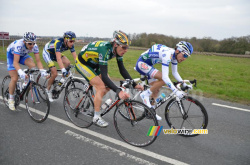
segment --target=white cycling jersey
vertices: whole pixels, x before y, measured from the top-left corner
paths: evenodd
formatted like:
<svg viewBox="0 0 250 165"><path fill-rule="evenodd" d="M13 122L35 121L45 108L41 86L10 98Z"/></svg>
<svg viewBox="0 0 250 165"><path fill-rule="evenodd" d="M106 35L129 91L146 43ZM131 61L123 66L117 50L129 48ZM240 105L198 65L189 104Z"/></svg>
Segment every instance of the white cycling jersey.
<svg viewBox="0 0 250 165"><path fill-rule="evenodd" d="M39 49L37 45L38 44L35 44L32 50L28 50L26 47L23 39L18 39L20 40L17 40L13 42L8 46L7 51L8 52L12 54L12 55L16 54L22 56L26 56L28 54L33 52L35 54L39 53Z"/></svg>
<svg viewBox="0 0 250 165"><path fill-rule="evenodd" d="M183 81L183 80L179 74L177 69L177 65L178 63L175 57L175 50L164 45L159 44L155 44L149 49L143 53L141 55L138 61L137 62L137 68L141 69L140 74L144 68L140 66L139 65L138 67L139 63L143 62L149 65L150 66L152 66L159 63L162 64L162 78L163 80L169 88L173 91L177 90L175 86L174 86L169 78L169 66L171 63L172 67L172 73L176 80L179 81ZM155 74L153 70L152 68L150 72L149 70L149 74Z"/></svg>

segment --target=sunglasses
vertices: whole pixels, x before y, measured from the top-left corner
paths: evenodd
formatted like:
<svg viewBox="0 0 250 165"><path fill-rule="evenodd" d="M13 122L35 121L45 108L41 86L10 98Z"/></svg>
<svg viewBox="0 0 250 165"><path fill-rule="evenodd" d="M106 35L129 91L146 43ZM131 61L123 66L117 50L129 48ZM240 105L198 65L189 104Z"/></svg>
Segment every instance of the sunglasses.
<svg viewBox="0 0 250 165"><path fill-rule="evenodd" d="M29 42L25 42L29 45L35 45L36 43Z"/></svg>
<svg viewBox="0 0 250 165"><path fill-rule="evenodd" d="M178 52L184 55L183 56L184 58L188 58L190 56L188 55L184 52Z"/></svg>
<svg viewBox="0 0 250 165"><path fill-rule="evenodd" d="M118 45L124 50L126 50L130 47L126 46Z"/></svg>
<svg viewBox="0 0 250 165"><path fill-rule="evenodd" d="M76 41L71 40L68 42L73 43Z"/></svg>

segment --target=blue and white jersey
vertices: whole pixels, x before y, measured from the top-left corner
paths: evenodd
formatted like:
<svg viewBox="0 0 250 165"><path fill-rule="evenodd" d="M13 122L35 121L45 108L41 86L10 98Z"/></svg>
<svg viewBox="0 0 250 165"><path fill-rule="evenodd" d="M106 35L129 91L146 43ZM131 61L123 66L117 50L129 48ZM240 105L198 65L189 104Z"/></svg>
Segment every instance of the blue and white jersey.
<svg viewBox="0 0 250 165"><path fill-rule="evenodd" d="M153 67L153 65L158 64L162 64L162 78L166 85L173 91L177 90L175 86L172 83L169 77L169 68L170 62L172 65L172 73L176 80L180 82L181 81L183 81L181 77L178 72L177 67L178 62L176 58L175 51L175 49L167 47L167 46L159 44L155 44L149 49L143 53L141 55L137 62L136 66L136 70L141 74L146 75L151 79L155 77L154 76L158 71L157 69Z"/></svg>
<svg viewBox="0 0 250 165"><path fill-rule="evenodd" d="M7 51L8 53L6 54L12 54L12 55L16 54L21 56L25 56L28 55L28 54L33 52L35 54L39 53L39 49L37 45L38 44L35 44L32 50L27 49L24 42L23 41L25 40L21 39L18 39L20 40L17 40L13 42L8 46Z"/></svg>
<svg viewBox="0 0 250 165"><path fill-rule="evenodd" d="M159 63L163 65L165 65L169 66L170 62L175 65L177 65L177 61L174 54L175 50L164 45L159 44L155 44L149 49L143 53L141 54L141 58L142 58L144 62L151 66L152 66Z"/></svg>

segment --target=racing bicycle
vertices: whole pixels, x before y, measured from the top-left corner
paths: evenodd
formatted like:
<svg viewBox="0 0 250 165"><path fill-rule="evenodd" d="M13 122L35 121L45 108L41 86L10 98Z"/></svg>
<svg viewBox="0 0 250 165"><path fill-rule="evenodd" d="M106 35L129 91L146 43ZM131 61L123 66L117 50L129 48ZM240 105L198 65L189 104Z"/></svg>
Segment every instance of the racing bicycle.
<svg viewBox="0 0 250 165"><path fill-rule="evenodd" d="M111 104L104 109L101 110L101 116L103 116L110 112L113 107L116 107L113 115L114 125L119 136L126 142L134 146L141 147L147 146L151 144L156 140L157 136L147 136L148 131L151 126L158 126L158 122L153 111L141 102L134 100L128 99L123 101L118 105L121 100L117 97ZM77 126L83 128L89 127L93 124L94 108L93 98L95 97L92 85L86 83L85 88L73 88L69 90L65 95L63 102L64 107L66 114L71 122ZM124 84L132 84L133 81L126 80L124 81L120 81L121 87Z"/></svg>
<svg viewBox="0 0 250 165"><path fill-rule="evenodd" d="M186 96L181 99L180 99L176 96L174 92L171 93L166 97L157 103L155 100L151 100L151 104L156 104L150 108L154 111L156 110L168 101L168 102L165 108L165 119L170 128L176 129L189 130L191 130L184 133L180 134L179 135L187 137L191 137L199 135L196 131L192 131L194 130L201 129L206 129L208 124L208 115L206 110L202 103L196 99L188 95L190 89L186 86L186 87L181 86L184 82L192 86L196 86L197 82L194 78L194 80L185 80L182 82L174 82L174 84L178 90L186 91ZM131 85L126 83L125 87L130 90L126 92L129 92L131 96L132 94L132 100L136 100L142 91L135 91ZM144 91L151 87L148 85L147 76L141 75L141 78L137 78L133 80L136 82L140 82L144 87ZM164 86L161 88L169 89L168 87ZM126 117L125 114L124 117Z"/></svg>
<svg viewBox="0 0 250 165"><path fill-rule="evenodd" d="M26 108L30 117L36 122L40 123L45 121L47 119L50 109L50 105L48 97L46 92L44 88L39 84L34 81L34 75L38 73L40 71L37 69L24 69L24 72L28 75L29 79L28 83L24 88L23 83L20 77L18 77L18 80L14 93L15 106L17 110L17 108L24 99L25 97L25 102ZM6 106L9 107L8 105L9 93L9 84L11 80L11 79L10 75L8 75L4 77L1 88L2 92L3 101Z"/></svg>
<svg viewBox="0 0 250 165"><path fill-rule="evenodd" d="M71 73L66 77L61 77L62 80L63 78L63 83L61 80L57 79L53 82L52 87L53 87L52 92L52 98L54 99L58 99L62 91L65 89L65 93L70 89L75 87L82 88L84 87L85 83L79 79L78 79L74 77L75 69L73 65L70 65L70 66L66 68L67 72ZM40 73L37 77L37 78L36 82L40 84L46 89L48 81L48 79L45 79L41 77L41 75ZM47 70L47 73L50 74L51 74L51 70ZM62 71L58 69L57 71L60 72Z"/></svg>

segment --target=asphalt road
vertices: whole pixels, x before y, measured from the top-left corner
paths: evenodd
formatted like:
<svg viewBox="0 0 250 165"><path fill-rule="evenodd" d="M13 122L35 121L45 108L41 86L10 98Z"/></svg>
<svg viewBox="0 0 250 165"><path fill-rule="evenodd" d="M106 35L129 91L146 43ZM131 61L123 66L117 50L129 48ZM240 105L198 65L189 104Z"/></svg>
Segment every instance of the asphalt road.
<svg viewBox="0 0 250 165"><path fill-rule="evenodd" d="M197 165L224 164L230 165L239 164L250 164L250 107L234 103L222 101L217 99L198 97L207 110L209 115L208 134L195 137L186 138L178 135L169 135L161 134L153 144L147 147L143 148L134 147L128 144L124 143L117 133L113 125L112 112L104 117L110 124L107 128L101 128L93 125L87 129L79 128L70 123L64 111L62 103L62 97L58 100L52 103L49 118L43 123L36 123L30 119L24 107L24 101L19 108L20 112L13 112L3 105L2 99L0 97L0 165L25 165L56 164L61 165L68 164L73 165L78 164L117 164L121 165L126 164L193 164ZM2 82L4 76L8 74L5 62L0 62L0 82ZM158 114L164 118L158 124L167 129L169 128L166 123L164 117L164 104L162 109L158 110Z"/></svg>

